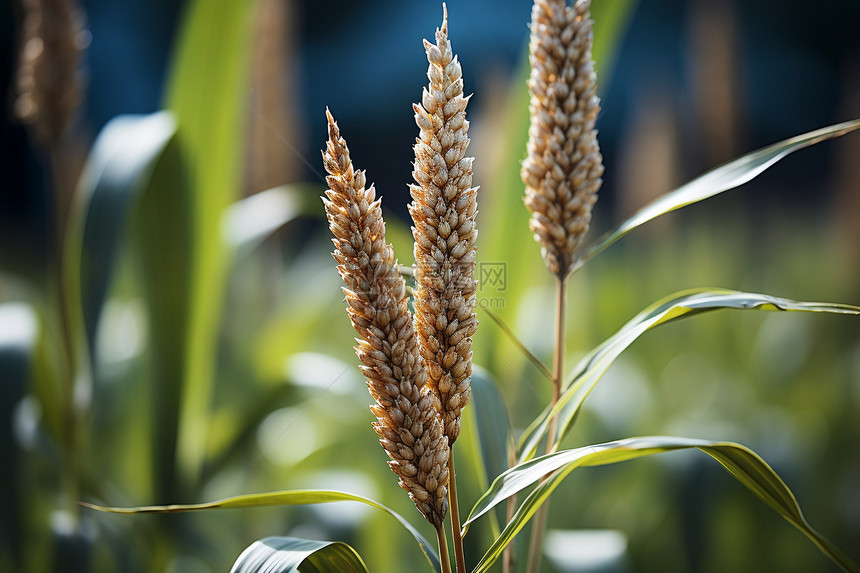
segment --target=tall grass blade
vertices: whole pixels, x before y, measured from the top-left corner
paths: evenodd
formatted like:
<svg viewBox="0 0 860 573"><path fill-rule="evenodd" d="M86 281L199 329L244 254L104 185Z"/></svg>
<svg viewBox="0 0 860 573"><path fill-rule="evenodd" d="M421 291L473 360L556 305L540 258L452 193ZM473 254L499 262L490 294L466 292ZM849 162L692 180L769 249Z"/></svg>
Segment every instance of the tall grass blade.
<svg viewBox="0 0 860 573"><path fill-rule="evenodd" d="M751 450L737 443L662 436L632 438L548 454L519 465L499 477L477 503L465 523L465 528L490 509L508 497L534 484L539 484L523 501L512 519L475 568L473 573L485 572L501 554L504 548L524 526L566 477L578 467L607 465L664 452L687 449L698 449L718 461L732 476L804 534L829 558L847 572L858 573L860 569L842 552L823 537L808 524L792 492L766 462ZM541 482L550 473L549 478Z"/></svg>
<svg viewBox="0 0 860 573"><path fill-rule="evenodd" d="M246 113L247 81L251 25L257 2L246 0L229 0L218 2L196 0L188 4L171 68L165 106L175 115L181 137L182 154L189 166L188 194L191 208L192 252L190 284L190 306L186 311L189 329L183 345L181 418L179 430L177 460L182 481L191 484L197 481L205 455L221 310L226 282L227 256L221 233L221 221L224 210L238 197L241 181L241 163L244 151L243 126Z"/></svg>
<svg viewBox="0 0 860 573"><path fill-rule="evenodd" d="M129 211L146 188L154 167L176 132L176 124L169 112L160 112L149 115L134 116L128 115L115 117L100 132L90 153L79 183L77 194L78 204L72 219L72 238L67 250L67 270L72 273L79 269L84 324L89 348L93 351L98 322L115 266L117 248L125 228ZM69 284L77 284L73 279Z"/></svg>
<svg viewBox="0 0 860 573"><path fill-rule="evenodd" d="M509 451L515 447L513 431L506 404L495 382L487 371L476 364L473 368L471 387L472 391L472 399L477 437L486 484L492 483L495 478L509 468ZM504 513L500 516L500 522L504 523Z"/></svg>
<svg viewBox="0 0 860 573"><path fill-rule="evenodd" d="M619 355L644 333L658 326L677 320L720 309L782 311L822 312L855 315L860 314L860 307L842 304L795 301L763 294L751 293L723 289L701 288L676 293L648 307L590 353L578 363L566 380L561 397L554 409L547 408L527 429L520 441L520 462L531 459L548 430L552 418L557 416L559 429L555 448L568 432L584 401L604 374Z"/></svg>
<svg viewBox="0 0 860 573"><path fill-rule="evenodd" d="M661 197L644 207L614 230L610 231L589 248L579 262L579 266L598 254L636 228L662 215L733 189L750 181L783 158L796 151L823 141L844 135L860 128L860 118L823 128L782 141L749 153L713 169Z"/></svg>
<svg viewBox="0 0 860 573"><path fill-rule="evenodd" d="M332 490L290 490L237 496L206 503L180 505L146 506L130 508L108 507L87 503L81 503L82 506L100 511L124 514L159 513L177 513L203 510L302 505L348 501L360 502L385 512L393 517L412 534L433 569L437 572L441 571L440 561L431 544L401 515L376 501L358 495Z"/></svg>
<svg viewBox="0 0 860 573"><path fill-rule="evenodd" d="M482 311L488 315L499 328L508 338L532 363L548 380L552 381L553 377L552 373L546 365L522 342L498 314L488 308L481 308Z"/></svg>

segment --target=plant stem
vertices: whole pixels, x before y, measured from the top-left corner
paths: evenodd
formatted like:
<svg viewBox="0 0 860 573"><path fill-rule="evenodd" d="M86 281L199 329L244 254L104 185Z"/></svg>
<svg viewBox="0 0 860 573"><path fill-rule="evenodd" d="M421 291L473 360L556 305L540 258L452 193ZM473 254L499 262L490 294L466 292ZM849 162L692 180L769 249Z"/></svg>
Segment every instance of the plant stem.
<svg viewBox="0 0 860 573"><path fill-rule="evenodd" d="M503 560L502 567L503 573L510 573L513 571L515 556L515 547L514 543L509 543L505 548L503 554ZM507 525L513 518L517 505L517 497L515 493L507 499L506 506L505 525ZM510 437L507 446L508 468L514 467L517 463L516 446L513 441L512 437Z"/></svg>
<svg viewBox="0 0 860 573"><path fill-rule="evenodd" d="M557 276L556 307L556 332L553 377L553 392L551 407L555 407L560 397L564 368L566 288L567 276ZM541 564L543 536L545 530L549 504L548 499L538 510L533 519L532 532L529 550L528 565L527 572L532 573L538 573ZM554 449L554 444L558 427L557 417L553 417L547 432L546 453L551 453Z"/></svg>
<svg viewBox="0 0 860 573"><path fill-rule="evenodd" d="M461 532L461 528L459 512L454 462L453 447L450 452L448 463L449 473L449 485L448 489L449 499L449 509L451 517L452 539L454 546L456 569L457 573L467 573L465 562Z"/></svg>
<svg viewBox="0 0 860 573"><path fill-rule="evenodd" d="M435 527L436 531L439 550L439 557L442 569L442 573L451 573L451 569L446 537L443 524L441 524Z"/></svg>
<svg viewBox="0 0 860 573"><path fill-rule="evenodd" d="M506 546L503 552L503 558L502 567L503 573L510 573L513 571L514 561L514 543L512 542ZM515 512L517 500L517 496L514 495L508 498L506 508L506 524L510 522Z"/></svg>

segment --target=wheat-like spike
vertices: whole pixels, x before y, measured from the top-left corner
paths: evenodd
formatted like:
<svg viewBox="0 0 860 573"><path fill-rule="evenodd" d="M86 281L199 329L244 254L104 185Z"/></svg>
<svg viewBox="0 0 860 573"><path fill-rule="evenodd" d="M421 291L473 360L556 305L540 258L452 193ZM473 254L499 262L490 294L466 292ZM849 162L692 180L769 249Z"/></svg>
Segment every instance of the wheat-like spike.
<svg viewBox="0 0 860 573"><path fill-rule="evenodd" d="M376 404L370 407L377 420L373 425L390 459L389 465L421 513L436 527L440 527L448 509L447 493L449 448L439 413L438 399L425 385L426 378L408 306L405 282L399 274L392 247L385 242L385 230L380 200L375 198L374 186L365 189L365 173L354 170L347 147L332 116L327 110L329 140L323 158L329 187L323 199L334 243L333 255L344 283L349 317L359 336L355 347L368 388Z"/></svg>
<svg viewBox="0 0 860 573"><path fill-rule="evenodd" d="M23 122L32 126L39 141L45 144L55 144L61 139L83 99L84 82L81 67L82 53L87 41L83 26L84 18L83 13L74 0L26 0L24 4L25 12L22 27L22 39L16 81L17 96L14 105L14 114Z"/></svg>
<svg viewBox="0 0 860 573"><path fill-rule="evenodd" d="M412 105L420 132L414 147L415 157L413 176L416 183L410 186L413 202L408 206L414 222L415 290L414 295L415 321L422 356L428 372L428 384L440 399L447 437L452 445L459 435L461 411L470 399L472 363L471 343L478 324L474 311L477 282L473 279L476 253L476 188L472 187L472 158L464 157L469 141L465 111L469 98L464 96L460 65L452 50L447 34L447 10L440 28L436 30L436 44L424 41L429 66L428 71L429 85L423 90L422 103Z"/></svg>
<svg viewBox="0 0 860 573"><path fill-rule="evenodd" d="M529 82L531 119L527 151L528 155L522 166L521 176L526 188L525 202L532 215L529 225L541 247L545 262L550 271L563 278L572 270L577 250L589 228L592 209L602 182L603 166L594 126L600 108L596 90L596 74L591 56L593 23L589 14L590 0L578 0L569 8L564 0L535 0L532 12L530 50L531 74Z"/></svg>

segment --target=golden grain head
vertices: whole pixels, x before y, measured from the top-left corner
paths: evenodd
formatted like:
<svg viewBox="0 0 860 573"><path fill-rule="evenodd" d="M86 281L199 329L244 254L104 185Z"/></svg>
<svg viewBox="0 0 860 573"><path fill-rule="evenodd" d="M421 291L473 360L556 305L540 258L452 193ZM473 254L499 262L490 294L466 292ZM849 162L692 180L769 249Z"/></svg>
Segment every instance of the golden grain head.
<svg viewBox="0 0 860 573"><path fill-rule="evenodd" d="M477 231L476 226L476 188L472 187L472 158L465 156L469 141L465 110L469 97L464 97L461 67L448 42L447 11L437 32L435 44L425 40L424 45L428 61L428 86L424 88L421 103L413 106L419 133L414 149L415 157L413 176L415 183L409 187L413 200L409 207L414 223L415 327L428 377L427 383L440 401L448 439L452 445L459 435L461 411L470 399L471 349L472 337L478 326L474 311L477 284L474 279Z"/></svg>
<svg viewBox="0 0 860 573"><path fill-rule="evenodd" d="M594 126L600 107L596 91L596 75L591 57L593 24L589 14L590 0L579 0L569 7L564 0L535 0L532 12L530 49L531 75L529 81L531 119L526 159L520 173L526 188L525 203L531 213L530 227L541 248L546 265L557 276L566 277L576 263L576 251L582 243L590 225L592 209L602 182L603 166Z"/></svg>
<svg viewBox="0 0 860 573"><path fill-rule="evenodd" d="M373 186L366 188L364 172L354 170L347 147L331 114L327 111L329 137L323 159L329 187L323 199L334 243L333 255L344 283L348 315L359 336L355 350L369 390L376 403L370 409L377 418L373 426L390 460L389 465L421 513L435 526L440 526L447 512L448 457L450 452L439 411L438 399L425 384L427 375L421 362L417 339L408 307L406 285L398 270L391 245L385 242L385 230L380 200L376 198Z"/></svg>

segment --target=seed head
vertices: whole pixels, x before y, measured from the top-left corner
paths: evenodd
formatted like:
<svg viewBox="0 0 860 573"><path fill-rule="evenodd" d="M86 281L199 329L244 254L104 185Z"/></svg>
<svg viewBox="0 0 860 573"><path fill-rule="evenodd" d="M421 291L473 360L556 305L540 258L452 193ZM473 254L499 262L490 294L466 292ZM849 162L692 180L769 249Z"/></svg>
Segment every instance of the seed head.
<svg viewBox="0 0 860 573"><path fill-rule="evenodd" d="M450 452L439 411L439 400L425 385L427 376L422 364L407 301L406 285L398 270L392 247L386 240L380 200L376 198L373 186L365 190L365 172L354 170L347 147L332 116L327 110L329 140L323 158L329 187L323 199L334 243L333 255L344 283L348 316L359 335L355 349L369 390L376 403L370 408L377 419L373 426L390 460L389 465L421 513L435 526L440 526L447 512L448 457Z"/></svg>
<svg viewBox="0 0 860 573"><path fill-rule="evenodd" d="M74 0L25 0L22 39L16 81L17 95L14 105L14 113L19 120L32 126L39 141L44 144L55 144L65 132L80 104L83 96L84 82L81 70L82 53L88 42L88 36L83 27L83 13Z"/></svg>
<svg viewBox="0 0 860 573"><path fill-rule="evenodd" d="M563 278L573 269L576 253L589 228L592 209L602 182L603 166L594 126L600 108L596 90L596 74L591 56L593 23L589 14L590 0L576 0L573 6L567 7L565 0L535 0L532 12L530 50L531 74L529 81L531 119L526 159L522 165L521 176L526 188L525 204L532 214L530 225L536 240L541 246L545 262L550 271Z"/></svg>
<svg viewBox="0 0 860 573"><path fill-rule="evenodd" d="M478 324L474 311L477 284L473 277L476 253L476 188L472 187L472 158L464 157L469 141L465 111L469 98L464 96L460 65L452 50L447 34L447 14L446 10L441 27L436 32L436 44L424 41L429 66L428 71L429 85L424 89L421 103L413 105L419 136L414 147L415 157L413 176L415 183L409 187L413 200L409 207L414 223L415 289L414 293L415 325L428 378L427 383L440 400L448 440L452 445L460 433L461 410L470 399L471 359L471 343Z"/></svg>

